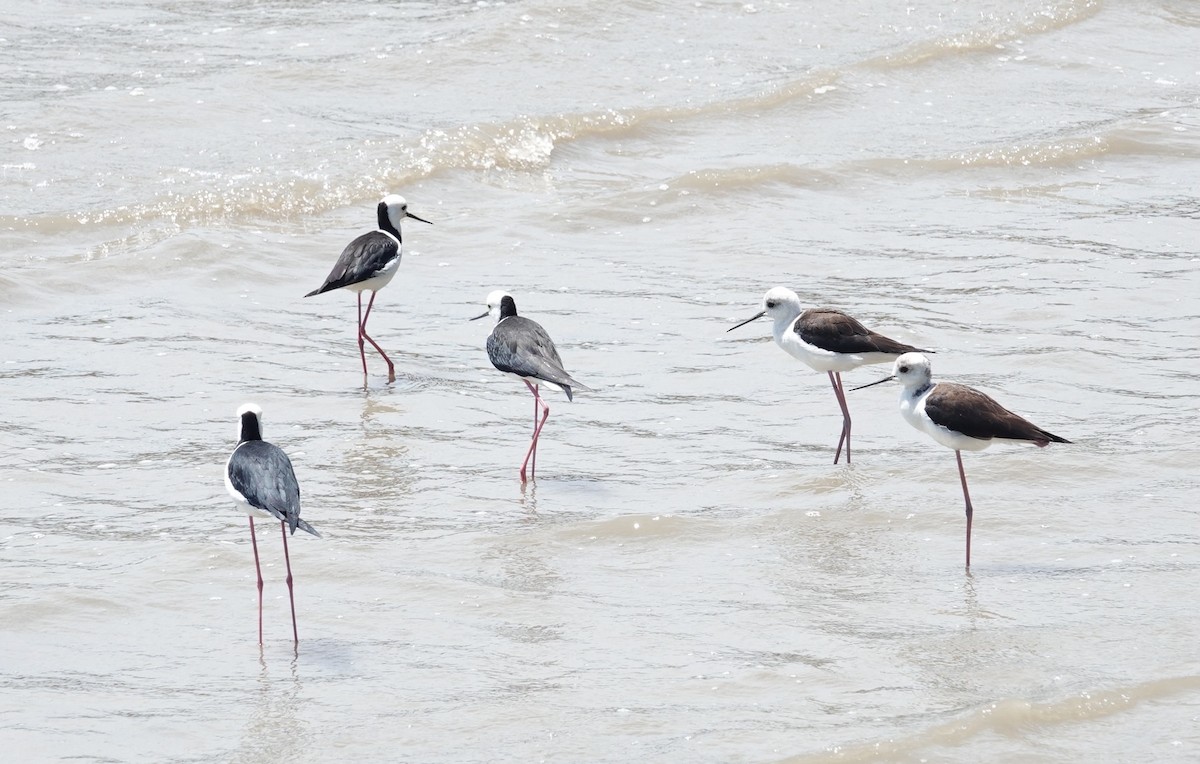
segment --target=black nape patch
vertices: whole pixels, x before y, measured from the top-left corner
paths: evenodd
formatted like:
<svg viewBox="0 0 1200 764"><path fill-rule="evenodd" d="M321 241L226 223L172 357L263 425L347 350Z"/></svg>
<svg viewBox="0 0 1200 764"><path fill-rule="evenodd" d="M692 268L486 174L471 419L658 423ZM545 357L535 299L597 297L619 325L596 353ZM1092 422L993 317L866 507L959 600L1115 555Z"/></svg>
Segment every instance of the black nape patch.
<svg viewBox="0 0 1200 764"><path fill-rule="evenodd" d="M259 420L256 414L250 410L241 415L241 427L240 442L253 441L262 439L260 424Z"/></svg>
<svg viewBox="0 0 1200 764"><path fill-rule="evenodd" d="M518 315L516 310L515 301L510 295L506 295L501 299L500 306L500 317L501 319Z"/></svg>
<svg viewBox="0 0 1200 764"><path fill-rule="evenodd" d="M401 237L401 233L398 227L392 224L391 220L388 213L388 207L386 203L382 201L377 206L377 222L379 230L387 232L393 235L398 241L402 241Z"/></svg>

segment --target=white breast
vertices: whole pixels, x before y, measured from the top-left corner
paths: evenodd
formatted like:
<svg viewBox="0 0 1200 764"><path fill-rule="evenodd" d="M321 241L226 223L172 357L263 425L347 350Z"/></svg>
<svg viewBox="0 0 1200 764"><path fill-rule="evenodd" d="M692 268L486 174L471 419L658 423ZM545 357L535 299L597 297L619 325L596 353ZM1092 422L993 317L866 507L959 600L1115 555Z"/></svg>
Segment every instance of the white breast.
<svg viewBox="0 0 1200 764"><path fill-rule="evenodd" d="M368 279L345 287L349 291L359 292L367 290L372 291L376 291L387 285L397 273L401 260L399 253L396 257L386 263L383 268L377 271L375 275Z"/></svg>
<svg viewBox="0 0 1200 764"><path fill-rule="evenodd" d="M855 354L842 354L820 348L804 341L799 334L792 330L793 321L774 333L775 341L785 352L801 361L818 372L846 372L865 365L893 362L895 355L874 352Z"/></svg>
<svg viewBox="0 0 1200 764"><path fill-rule="evenodd" d="M924 433L943 446L955 450L980 451L991 445L992 441L970 437L949 429L932 421L927 414L925 409L928 396L936 389L936 385L932 385L919 394L915 395L906 389L900 393L900 410L903 417L914 428Z"/></svg>

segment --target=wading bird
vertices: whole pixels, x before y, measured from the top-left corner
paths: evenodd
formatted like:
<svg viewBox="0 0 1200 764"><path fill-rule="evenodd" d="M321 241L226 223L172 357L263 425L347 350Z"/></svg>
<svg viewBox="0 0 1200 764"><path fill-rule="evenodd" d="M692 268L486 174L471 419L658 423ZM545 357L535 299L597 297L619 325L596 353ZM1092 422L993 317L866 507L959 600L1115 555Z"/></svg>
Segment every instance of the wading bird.
<svg viewBox="0 0 1200 764"><path fill-rule="evenodd" d="M518 315L513 297L505 292L497 289L487 296L487 311L469 320L476 320L491 316L497 321L486 343L489 359L498 370L522 380L534 397L534 428L531 443L520 469L520 480L526 482L526 467L529 466L529 476L533 478L536 468L536 452L540 434L549 415L549 407L540 396L539 385L543 383L557 387L565 393L569 400L573 400L573 389L590 389L572 378L564 369L561 359L551 338L538 323ZM539 406L542 414L539 422L538 417Z"/></svg>
<svg viewBox="0 0 1200 764"><path fill-rule="evenodd" d="M369 342L384 359L388 367L388 382L395 382L394 364L376 341L367 334L366 326L377 291L387 285L397 272L402 258L401 221L406 217L426 223L431 223L407 211L407 201L401 195L389 194L382 199L377 206L378 229L359 236L346 246L322 285L304 296L308 297L337 289L347 289L357 293L358 311L357 333L365 385L367 374L364 342ZM371 295L364 315L362 303L362 291L371 290Z"/></svg>
<svg viewBox="0 0 1200 764"><path fill-rule="evenodd" d="M856 319L839 310L827 308L812 308L804 310L796 293L784 287L774 287L765 294L760 313L730 328L727 332L766 316L772 319L774 340L779 347L814 370L827 372L843 417L843 426L835 454L834 464L838 462L844 442L848 464L850 460L851 420L840 373L866 365L890 362L905 352L927 352L884 336L868 329Z"/></svg>
<svg viewBox="0 0 1200 764"><path fill-rule="evenodd" d="M965 503L966 523L966 568L970 566L971 538L973 510L961 457L961 450L980 451L997 441L1031 442L1040 448L1052 443L1071 443L1035 425L1019 415L1006 409L986 394L965 385L933 382L930 361L920 353L907 353L896 359L892 375L873 383L854 388L858 390L893 380L901 382L900 412L908 423L940 444L955 451Z"/></svg>
<svg viewBox="0 0 1200 764"><path fill-rule="evenodd" d="M248 402L238 409L239 429L239 442L227 462L225 474L226 488L236 505L248 514L257 575L259 644L263 644L262 627L262 600L263 582L256 539L254 517L280 520L293 626L294 641L298 644L298 632L295 613L293 582L287 543L289 529L293 535L297 527L319 538L319 533L300 517L300 491L290 459L280 448L262 439L262 409Z"/></svg>

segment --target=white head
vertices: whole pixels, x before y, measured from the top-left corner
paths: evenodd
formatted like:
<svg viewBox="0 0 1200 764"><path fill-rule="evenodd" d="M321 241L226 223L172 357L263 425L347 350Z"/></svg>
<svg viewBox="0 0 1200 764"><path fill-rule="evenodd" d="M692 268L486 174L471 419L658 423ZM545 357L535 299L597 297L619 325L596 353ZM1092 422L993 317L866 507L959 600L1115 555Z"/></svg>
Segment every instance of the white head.
<svg viewBox="0 0 1200 764"><path fill-rule="evenodd" d="M388 194L382 198L380 205L385 208L388 219L395 228L399 229L401 222L406 218L412 218L421 222L429 223L430 222L408 212L407 200L402 196L398 194Z"/></svg>
<svg viewBox="0 0 1200 764"><path fill-rule="evenodd" d="M504 297L511 297L510 293L498 289L489 293L486 298L486 302L487 312L474 317L470 320L477 320L489 316L492 318L493 322L497 322L500 320L501 308L501 302Z"/></svg>
<svg viewBox="0 0 1200 764"><path fill-rule="evenodd" d="M245 403L237 409L239 442L251 439L262 439L262 409L255 403Z"/></svg>
<svg viewBox="0 0 1200 764"><path fill-rule="evenodd" d="M924 354L917 352L910 352L901 355L895 360L892 374L880 380L853 388L850 391L859 390L895 380L899 380L905 391L901 396L916 391L922 391L931 384L932 374L930 361Z"/></svg>
<svg viewBox="0 0 1200 764"><path fill-rule="evenodd" d="M932 377L931 362L923 353L911 352L899 356L894 363L893 370L893 378L899 381L906 390L913 390L923 388L930 384Z"/></svg>
<svg viewBox="0 0 1200 764"><path fill-rule="evenodd" d="M762 303L763 313L774 321L789 321L796 318L803 310L799 296L793 291L784 287L774 287L765 294Z"/></svg>
<svg viewBox="0 0 1200 764"><path fill-rule="evenodd" d="M774 287L765 294L762 303L762 310L752 317L732 327L726 331L731 331L764 316L771 318L777 324L790 322L799 316L802 311L801 303L797 294L791 290L784 287Z"/></svg>

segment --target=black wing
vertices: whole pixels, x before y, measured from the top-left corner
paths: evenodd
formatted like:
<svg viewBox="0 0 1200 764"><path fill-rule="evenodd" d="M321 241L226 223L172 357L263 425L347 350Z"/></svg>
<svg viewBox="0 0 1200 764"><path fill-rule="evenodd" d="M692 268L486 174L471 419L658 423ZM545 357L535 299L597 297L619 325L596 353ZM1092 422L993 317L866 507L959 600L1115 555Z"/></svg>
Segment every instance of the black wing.
<svg viewBox="0 0 1200 764"><path fill-rule="evenodd" d="M304 296L311 296L368 280L374 276L400 254L400 246L395 238L386 233L377 230L359 236L346 246L322 286Z"/></svg>
<svg viewBox="0 0 1200 764"><path fill-rule="evenodd" d="M910 352L930 352L899 342L868 329L856 319L838 310L827 308L815 308L804 311L794 324L794 330L804 342L828 351L851 354L874 352L898 355Z"/></svg>
<svg viewBox="0 0 1200 764"><path fill-rule="evenodd" d="M251 506L268 512L287 524L293 534L298 527L314 535L319 535L308 523L300 519L300 491L290 459L280 448L268 442L258 440L243 442L235 451L228 464L228 476L231 484Z"/></svg>
<svg viewBox="0 0 1200 764"><path fill-rule="evenodd" d="M487 349L489 357L494 366L501 371L557 384L564 388L569 400L573 399L572 387L586 388L571 377L565 370L553 342L543 328L532 320L519 316L510 316L497 324L487 341Z"/></svg>
<svg viewBox="0 0 1200 764"><path fill-rule="evenodd" d="M961 384L938 383L926 399L925 412L935 423L968 436L984 440L995 438L1031 441L1041 446L1051 442L1070 443L1066 440L1038 427L1019 415L1006 409L989 396L973 388Z"/></svg>

